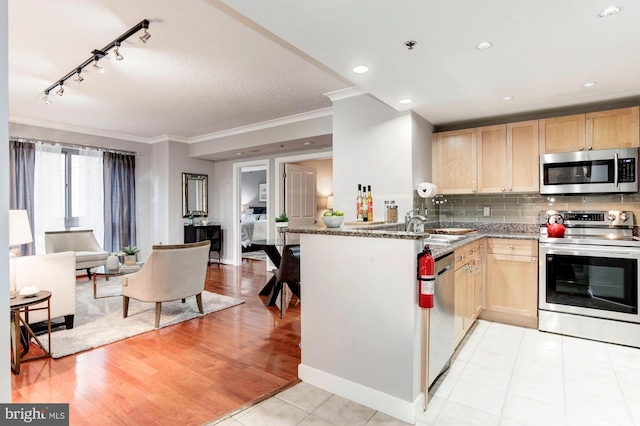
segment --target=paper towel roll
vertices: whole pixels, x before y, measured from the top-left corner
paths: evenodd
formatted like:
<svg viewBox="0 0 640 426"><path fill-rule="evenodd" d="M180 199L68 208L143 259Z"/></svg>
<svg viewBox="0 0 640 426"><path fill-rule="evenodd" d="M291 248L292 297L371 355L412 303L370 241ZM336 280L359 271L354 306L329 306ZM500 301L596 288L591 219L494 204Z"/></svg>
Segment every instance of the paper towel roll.
<svg viewBox="0 0 640 426"><path fill-rule="evenodd" d="M418 183L417 189L418 195L423 198L425 198L434 197L437 193L437 187L435 184L427 182L423 182L419 184Z"/></svg>

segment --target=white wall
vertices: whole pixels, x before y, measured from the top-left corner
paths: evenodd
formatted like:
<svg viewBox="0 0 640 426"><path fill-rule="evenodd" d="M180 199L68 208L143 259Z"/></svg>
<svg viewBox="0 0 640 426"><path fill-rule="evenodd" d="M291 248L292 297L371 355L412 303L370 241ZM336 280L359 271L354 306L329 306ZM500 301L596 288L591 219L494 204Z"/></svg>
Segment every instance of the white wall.
<svg viewBox="0 0 640 426"><path fill-rule="evenodd" d="M334 117L333 123L334 181L334 207L345 212L345 221L354 221L356 217L356 206L357 184L372 185L374 220L384 220L384 200L395 200L401 214L411 209L413 197L412 156L412 117L410 111L398 112L369 95L361 95L335 101L333 105Z"/></svg>
<svg viewBox="0 0 640 426"><path fill-rule="evenodd" d="M0 151L0 175L0 247L8 247L8 237L9 177L8 123L8 17L8 2L0 2L0 145L7 147ZM0 260L0 294L6 296L0 298L0 312L4 313L0 328L0 353L5 353L0 364L0 402L5 403L11 402L10 357L9 315L9 299L5 298L9 292L8 255L1 255Z"/></svg>

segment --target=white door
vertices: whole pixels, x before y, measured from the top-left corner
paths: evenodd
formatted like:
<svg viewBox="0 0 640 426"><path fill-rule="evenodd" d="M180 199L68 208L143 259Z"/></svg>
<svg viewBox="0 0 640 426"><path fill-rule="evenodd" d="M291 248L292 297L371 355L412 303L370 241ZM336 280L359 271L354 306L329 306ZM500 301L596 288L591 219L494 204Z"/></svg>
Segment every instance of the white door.
<svg viewBox="0 0 640 426"><path fill-rule="evenodd" d="M285 196L285 210L289 219L289 226L293 227L306 226L313 226L316 222L317 209L316 202L316 170L315 168L292 164L285 164Z"/></svg>

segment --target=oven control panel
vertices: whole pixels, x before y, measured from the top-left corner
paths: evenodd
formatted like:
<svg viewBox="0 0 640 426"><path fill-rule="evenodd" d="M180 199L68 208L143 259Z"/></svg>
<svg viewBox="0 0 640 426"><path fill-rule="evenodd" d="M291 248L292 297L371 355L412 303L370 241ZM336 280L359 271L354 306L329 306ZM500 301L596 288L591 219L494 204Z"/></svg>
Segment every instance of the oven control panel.
<svg viewBox="0 0 640 426"><path fill-rule="evenodd" d="M541 212L540 218L540 224L545 225L552 215L560 215L563 220L555 220L559 217L554 216L552 221L564 223L565 226L592 227L612 226L628 228L633 228L633 212L617 211L562 211L549 210Z"/></svg>

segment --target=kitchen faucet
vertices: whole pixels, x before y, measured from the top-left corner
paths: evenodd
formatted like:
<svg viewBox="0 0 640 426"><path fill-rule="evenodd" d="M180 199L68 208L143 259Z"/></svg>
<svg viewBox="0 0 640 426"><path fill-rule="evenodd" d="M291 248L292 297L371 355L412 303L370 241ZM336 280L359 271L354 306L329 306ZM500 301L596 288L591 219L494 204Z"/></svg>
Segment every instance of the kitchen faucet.
<svg viewBox="0 0 640 426"><path fill-rule="evenodd" d="M424 232L424 225L427 221L426 215L419 214L421 210L419 209L413 209L405 214L405 232Z"/></svg>

